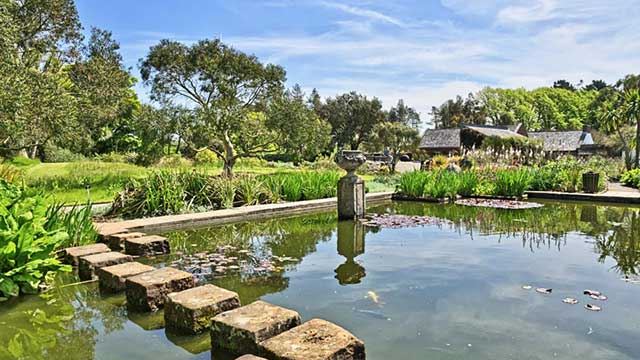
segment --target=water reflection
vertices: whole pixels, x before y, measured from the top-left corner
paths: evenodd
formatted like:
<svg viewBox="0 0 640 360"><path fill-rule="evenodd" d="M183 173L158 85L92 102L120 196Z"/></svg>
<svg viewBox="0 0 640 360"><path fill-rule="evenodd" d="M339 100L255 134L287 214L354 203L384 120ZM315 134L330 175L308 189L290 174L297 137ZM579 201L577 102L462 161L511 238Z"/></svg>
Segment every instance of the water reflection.
<svg viewBox="0 0 640 360"><path fill-rule="evenodd" d="M364 254L365 250L365 239L366 229L360 222L354 221L340 221L337 226L337 250L340 255L346 258L346 261L335 269L335 277L341 285L359 284L366 275L365 268L359 263L354 260L358 256Z"/></svg>

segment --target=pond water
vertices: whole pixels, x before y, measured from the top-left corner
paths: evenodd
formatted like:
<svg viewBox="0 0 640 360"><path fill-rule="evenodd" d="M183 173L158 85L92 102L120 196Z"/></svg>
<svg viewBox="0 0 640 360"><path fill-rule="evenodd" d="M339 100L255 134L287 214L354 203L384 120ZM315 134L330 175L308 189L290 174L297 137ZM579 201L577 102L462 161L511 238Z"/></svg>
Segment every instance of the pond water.
<svg viewBox="0 0 640 360"><path fill-rule="evenodd" d="M175 254L148 261L157 266L169 265L189 255L215 251L223 246L241 261L242 268L223 275L215 275L183 262L174 263L199 274L200 281L213 283L238 292L244 304L260 299L297 310L304 319L323 318L343 326L365 341L368 359L640 359L640 314L637 310L640 297L640 210L636 208L547 202L543 208L527 210L501 210L446 205L396 202L372 208L369 212L432 216L441 219L423 227L374 229L352 222L337 222L335 215L326 213L168 233ZM44 294L0 303L0 358L57 359L233 359L230 355L209 350L209 336L181 337L164 332L161 312L152 315L128 314L123 295L102 297L95 284L71 285L78 280L73 274L58 277L55 288ZM607 301L592 300L582 294L583 289L600 290L609 297ZM589 302L603 307L601 312L588 311L583 306ZM564 297L574 297L581 302L575 306L562 303ZM535 287L553 288L552 295L537 294ZM534 286L531 290L522 289L524 284Z"/></svg>

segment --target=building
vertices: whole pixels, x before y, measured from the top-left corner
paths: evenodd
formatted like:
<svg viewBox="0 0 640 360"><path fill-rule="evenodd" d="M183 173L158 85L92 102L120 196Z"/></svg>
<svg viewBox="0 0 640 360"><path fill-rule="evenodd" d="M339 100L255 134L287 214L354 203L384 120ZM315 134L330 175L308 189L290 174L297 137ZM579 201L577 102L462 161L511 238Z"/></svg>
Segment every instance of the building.
<svg viewBox="0 0 640 360"><path fill-rule="evenodd" d="M540 140L546 153L553 155L571 154L578 156L586 156L595 153L598 148L593 139L588 129L581 131L571 131L527 132L523 125L500 126L470 125L463 125L459 128L441 129L430 129L426 130L421 140L419 148L431 155L441 154L446 155L458 154L464 149L479 148L486 137L511 138L527 138Z"/></svg>

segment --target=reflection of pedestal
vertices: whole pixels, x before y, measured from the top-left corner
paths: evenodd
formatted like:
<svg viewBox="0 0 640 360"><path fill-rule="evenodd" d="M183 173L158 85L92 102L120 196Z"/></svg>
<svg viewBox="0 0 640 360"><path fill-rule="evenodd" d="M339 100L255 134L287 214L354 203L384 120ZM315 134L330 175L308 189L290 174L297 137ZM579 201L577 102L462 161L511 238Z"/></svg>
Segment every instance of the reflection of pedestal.
<svg viewBox="0 0 640 360"><path fill-rule="evenodd" d="M346 262L338 266L335 270L336 277L341 285L358 284L366 275L365 268L354 260L354 258L364 253L365 249L365 241L364 243L365 233L364 227L360 222L346 221L341 221L338 225L338 231L337 235L338 241L337 247L338 253L346 258Z"/></svg>
<svg viewBox="0 0 640 360"><path fill-rule="evenodd" d="M364 217L366 204L365 203L365 185L364 181L355 175L350 174L340 179L338 183L338 218L344 220L355 219Z"/></svg>

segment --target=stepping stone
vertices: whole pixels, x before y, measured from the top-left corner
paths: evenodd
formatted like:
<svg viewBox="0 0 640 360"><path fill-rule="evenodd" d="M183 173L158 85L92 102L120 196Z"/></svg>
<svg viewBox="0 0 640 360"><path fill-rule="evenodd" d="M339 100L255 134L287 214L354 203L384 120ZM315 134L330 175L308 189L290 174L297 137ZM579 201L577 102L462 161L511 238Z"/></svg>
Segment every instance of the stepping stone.
<svg viewBox="0 0 640 360"><path fill-rule="evenodd" d="M165 307L164 314L166 327L181 332L189 334L196 334L210 328L212 318L220 313L238 308L240 305L240 300L237 293L208 284L179 292L169 294L165 303Z"/></svg>
<svg viewBox="0 0 640 360"><path fill-rule="evenodd" d="M145 233L137 232L129 232L125 233L121 233L110 235L107 240L107 245L114 251L122 251L124 248L124 241L128 239L143 237L147 235Z"/></svg>
<svg viewBox="0 0 640 360"><path fill-rule="evenodd" d="M111 251L107 245L100 243L94 244L68 248L64 250L65 262L73 266L79 266L79 258L83 256L91 255L95 254L104 253Z"/></svg>
<svg viewBox="0 0 640 360"><path fill-rule="evenodd" d="M127 278L125 281L127 302L130 307L136 310L143 311L155 311L163 307L167 296L170 293L185 290L195 286L195 280L192 274L170 267L167 267Z"/></svg>
<svg viewBox="0 0 640 360"><path fill-rule="evenodd" d="M301 325L265 341L260 344L266 356L273 360L365 360L365 347L363 342L341 327L327 321L319 319L313 319Z"/></svg>
<svg viewBox="0 0 640 360"><path fill-rule="evenodd" d="M211 332L211 346L225 349L237 354L248 353L259 353L260 349L258 345L261 342L299 325L301 321L297 312L261 301L256 302L240 308L222 313L212 319Z"/></svg>
<svg viewBox="0 0 640 360"><path fill-rule="evenodd" d="M133 256L127 255L117 252L105 252L103 253L95 254L81 257L79 263L79 269L78 271L80 279L84 281L98 278L95 275L95 270L99 268L120 264L133 261Z"/></svg>
<svg viewBox="0 0 640 360"><path fill-rule="evenodd" d="M125 282L126 278L155 270L154 267L136 262L129 262L126 263L100 268L96 270L96 274L99 280L99 283L101 290L114 293L126 290Z"/></svg>
<svg viewBox="0 0 640 360"><path fill-rule="evenodd" d="M133 238L129 238L124 241L125 247L125 251L127 254L139 256L147 256L164 254L168 254L170 251L170 246L167 238L155 235L147 236Z"/></svg>
<svg viewBox="0 0 640 360"><path fill-rule="evenodd" d="M266 360L266 359L252 355L244 355L240 357L235 360Z"/></svg>

